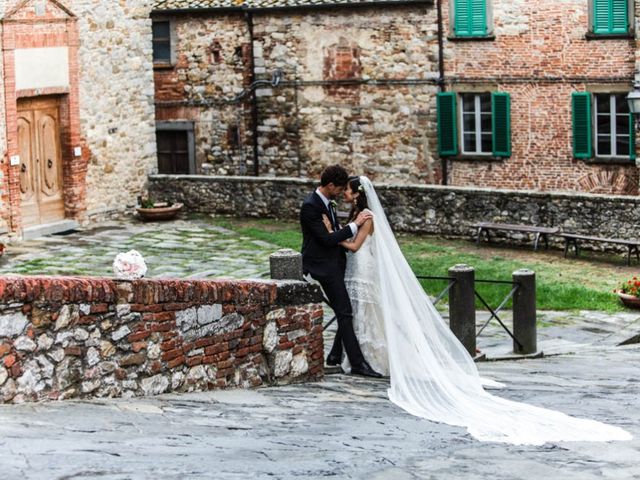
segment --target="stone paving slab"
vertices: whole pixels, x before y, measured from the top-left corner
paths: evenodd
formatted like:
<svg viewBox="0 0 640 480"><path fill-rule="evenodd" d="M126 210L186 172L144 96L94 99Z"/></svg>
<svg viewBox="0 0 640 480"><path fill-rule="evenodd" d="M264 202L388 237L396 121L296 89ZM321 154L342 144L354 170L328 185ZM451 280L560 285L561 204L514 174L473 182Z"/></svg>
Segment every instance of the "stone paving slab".
<svg viewBox="0 0 640 480"><path fill-rule="evenodd" d="M638 479L640 447L640 384L637 377L639 347L624 347L524 362L492 362L479 365L483 375L508 384L499 394L505 397L613 423L629 430L636 437L630 442L597 443L569 442L535 447L476 442L464 430L415 418L390 403L386 397L387 382L336 374L319 383L252 390L225 391L122 400L78 401L0 406L0 465L5 479L61 479L90 478L113 479L314 479L319 478L354 479L492 479L499 480L544 479Z"/></svg>

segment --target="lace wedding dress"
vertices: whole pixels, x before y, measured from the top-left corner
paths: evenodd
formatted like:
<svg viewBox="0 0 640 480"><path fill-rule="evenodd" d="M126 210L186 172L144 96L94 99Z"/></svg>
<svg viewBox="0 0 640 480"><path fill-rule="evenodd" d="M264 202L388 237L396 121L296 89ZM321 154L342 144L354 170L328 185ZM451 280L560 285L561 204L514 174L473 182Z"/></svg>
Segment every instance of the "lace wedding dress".
<svg viewBox="0 0 640 480"><path fill-rule="evenodd" d="M376 258L372 237L368 236L357 252L347 252L347 265L345 273L345 284L352 304L354 323L354 330L364 356L374 370L385 376L389 376L389 366L384 321L380 304L381 295L379 289ZM346 372L350 372L350 367L348 359L345 354L342 364L342 369Z"/></svg>
<svg viewBox="0 0 640 480"><path fill-rule="evenodd" d="M354 327L365 357L375 370L390 375L389 399L410 414L431 420L465 428L476 440L538 445L548 442L631 440L631 435L623 429L591 420L574 418L563 413L505 399L488 393L482 386L492 384L480 378L475 363L451 331L422 288L400 250L372 184L366 177L360 177L374 219L374 233L368 237L357 252L348 256L345 280L351 298L354 314Z"/></svg>

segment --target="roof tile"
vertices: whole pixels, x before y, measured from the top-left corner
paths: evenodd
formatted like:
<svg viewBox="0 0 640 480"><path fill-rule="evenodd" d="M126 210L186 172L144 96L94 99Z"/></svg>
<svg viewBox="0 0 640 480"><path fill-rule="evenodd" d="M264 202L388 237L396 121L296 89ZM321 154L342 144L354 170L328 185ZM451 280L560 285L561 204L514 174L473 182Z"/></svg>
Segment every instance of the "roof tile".
<svg viewBox="0 0 640 480"><path fill-rule="evenodd" d="M243 6L256 9L265 8L297 7L320 6L343 5L359 5L389 3L387 4L410 3L406 1L396 0L154 0L154 11L179 10L190 10L241 7ZM409 0L418 3L433 3L428 0Z"/></svg>

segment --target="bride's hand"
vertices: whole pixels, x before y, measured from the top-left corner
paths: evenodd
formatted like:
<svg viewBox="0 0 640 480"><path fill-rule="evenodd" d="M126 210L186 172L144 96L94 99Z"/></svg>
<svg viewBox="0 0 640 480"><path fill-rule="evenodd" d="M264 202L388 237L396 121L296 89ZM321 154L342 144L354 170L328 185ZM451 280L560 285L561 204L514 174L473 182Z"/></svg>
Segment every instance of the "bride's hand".
<svg viewBox="0 0 640 480"><path fill-rule="evenodd" d="M360 212L355 220L355 224L359 227L360 227L368 220L373 218L373 214L369 211L362 211L364 212Z"/></svg>
<svg viewBox="0 0 640 480"><path fill-rule="evenodd" d="M330 220L328 219L327 215L323 214L322 217L323 222L329 233L333 233L333 227Z"/></svg>

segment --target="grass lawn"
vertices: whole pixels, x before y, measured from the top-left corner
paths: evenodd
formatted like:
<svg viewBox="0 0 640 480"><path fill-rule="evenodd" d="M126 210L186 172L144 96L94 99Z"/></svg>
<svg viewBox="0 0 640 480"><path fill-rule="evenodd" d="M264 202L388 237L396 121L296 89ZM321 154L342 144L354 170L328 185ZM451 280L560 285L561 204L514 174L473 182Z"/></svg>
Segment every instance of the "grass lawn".
<svg viewBox="0 0 640 480"><path fill-rule="evenodd" d="M612 291L621 280L636 275L634 267L626 267L621 257L615 257L589 254L587 259L563 258L560 251L548 251L534 252L528 249L483 246L477 247L473 242L462 240L445 240L434 236L400 235L399 240L402 249L416 275L446 276L448 268L456 264L463 263L473 266L476 270L476 279L511 280L512 272L523 267L535 270L537 277L537 307L542 310L583 310L620 311L624 309ZM243 235L275 244L281 247L299 250L301 245L301 235L298 223L216 217L211 222L238 232ZM508 285L477 284L478 291L492 307L496 307L511 289ZM423 281L423 287L434 297L446 286L444 281ZM478 308L485 308L478 304Z"/></svg>

